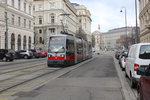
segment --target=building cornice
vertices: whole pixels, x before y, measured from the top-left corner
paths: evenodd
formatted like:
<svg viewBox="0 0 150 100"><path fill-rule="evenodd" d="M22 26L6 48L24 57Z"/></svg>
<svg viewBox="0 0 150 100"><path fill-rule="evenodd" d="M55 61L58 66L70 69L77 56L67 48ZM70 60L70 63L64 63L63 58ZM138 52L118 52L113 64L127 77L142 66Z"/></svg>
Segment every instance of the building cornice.
<svg viewBox="0 0 150 100"><path fill-rule="evenodd" d="M150 30L146 28L142 30L141 30L140 34L141 32L140 37L141 37L147 34L149 34Z"/></svg>
<svg viewBox="0 0 150 100"><path fill-rule="evenodd" d="M139 17L142 17L145 13L147 11L150 9L150 0L142 10L139 15Z"/></svg>
<svg viewBox="0 0 150 100"><path fill-rule="evenodd" d="M77 12L75 8L69 1L65 0L63 0L68 8L77 16Z"/></svg>
<svg viewBox="0 0 150 100"><path fill-rule="evenodd" d="M92 21L91 17L90 17L87 15L78 15L78 17L87 17L91 20L89 21Z"/></svg>
<svg viewBox="0 0 150 100"><path fill-rule="evenodd" d="M23 16L26 18L28 18L32 20L33 18L33 16L20 10L18 10L18 9L13 7L9 5L8 4L5 8L5 10L13 12L15 14Z"/></svg>

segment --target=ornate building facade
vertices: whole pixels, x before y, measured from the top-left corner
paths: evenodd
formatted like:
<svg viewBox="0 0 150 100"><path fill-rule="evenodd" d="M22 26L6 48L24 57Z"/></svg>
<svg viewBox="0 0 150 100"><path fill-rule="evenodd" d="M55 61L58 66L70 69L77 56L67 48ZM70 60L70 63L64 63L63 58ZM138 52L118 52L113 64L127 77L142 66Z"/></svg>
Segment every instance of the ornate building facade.
<svg viewBox="0 0 150 100"><path fill-rule="evenodd" d="M150 42L150 1L148 0L139 0L139 12L140 26L140 41L143 42Z"/></svg>
<svg viewBox="0 0 150 100"><path fill-rule="evenodd" d="M36 48L39 48L47 50L48 39L49 35L56 34L60 34L65 31L66 32L70 34L74 34L75 36L78 26L77 28L78 22L76 10L71 3L67 0L34 0L34 11L35 25L34 30L35 28L35 40Z"/></svg>
<svg viewBox="0 0 150 100"><path fill-rule="evenodd" d="M80 29L84 31L87 37L87 41L91 41L91 36L92 38L91 33L91 21L92 23L91 15L90 11L83 5L75 4L73 4L77 10L77 12L79 23L79 27L78 25L79 29Z"/></svg>
<svg viewBox="0 0 150 100"><path fill-rule="evenodd" d="M28 49L34 48L34 35L33 20L32 9L33 5L33 0L0 0L0 48L6 48L15 50ZM7 37L9 38L6 38Z"/></svg>

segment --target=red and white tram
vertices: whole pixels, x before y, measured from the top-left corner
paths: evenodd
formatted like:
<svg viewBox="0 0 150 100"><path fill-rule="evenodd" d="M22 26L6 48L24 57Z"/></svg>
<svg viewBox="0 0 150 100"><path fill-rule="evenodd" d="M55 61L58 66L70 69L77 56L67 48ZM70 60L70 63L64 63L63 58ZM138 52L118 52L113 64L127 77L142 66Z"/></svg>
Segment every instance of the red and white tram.
<svg viewBox="0 0 150 100"><path fill-rule="evenodd" d="M49 67L52 66L67 66L75 64L87 59L91 58L92 56L92 47L91 43L79 38L77 38L71 35L52 35L49 37L48 54L48 59L47 63Z"/></svg>

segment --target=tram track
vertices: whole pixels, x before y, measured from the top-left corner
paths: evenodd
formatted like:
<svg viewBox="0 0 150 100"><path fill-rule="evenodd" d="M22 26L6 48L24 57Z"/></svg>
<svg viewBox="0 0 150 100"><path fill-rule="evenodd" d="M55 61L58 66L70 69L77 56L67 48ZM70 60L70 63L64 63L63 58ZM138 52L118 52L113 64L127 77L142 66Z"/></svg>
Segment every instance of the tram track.
<svg viewBox="0 0 150 100"><path fill-rule="evenodd" d="M46 75L57 71L61 69L62 68L58 69L51 69L49 70L45 68L41 70L42 69L40 69L36 71L20 75L15 76L5 80L1 80L0 83L0 93L4 93L3 92L15 87L23 84L36 79Z"/></svg>
<svg viewBox="0 0 150 100"><path fill-rule="evenodd" d="M0 65L0 67L13 66L14 65L16 65L14 66L23 64L28 63L32 63L33 61L33 63L37 62L41 62L46 60L46 58L42 58L40 59L34 59L28 60L30 59L26 60L16 60L16 63L15 61L13 62L2 62Z"/></svg>
<svg viewBox="0 0 150 100"><path fill-rule="evenodd" d="M37 65L37 63L34 65L30 65L28 68L26 65L22 67L19 66L18 68L18 66L14 68L15 67L11 68L7 68L0 71L0 75L13 72L18 71L25 70L26 69L33 68L37 66L46 64L46 62L42 63L38 63Z"/></svg>

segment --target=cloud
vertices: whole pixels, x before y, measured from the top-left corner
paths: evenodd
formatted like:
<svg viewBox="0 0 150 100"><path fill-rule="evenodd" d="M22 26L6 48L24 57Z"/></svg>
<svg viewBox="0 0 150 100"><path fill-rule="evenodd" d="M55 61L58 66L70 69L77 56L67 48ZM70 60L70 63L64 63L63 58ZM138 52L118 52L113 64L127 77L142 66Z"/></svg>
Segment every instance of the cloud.
<svg viewBox="0 0 150 100"><path fill-rule="evenodd" d="M122 13L120 13L121 7L126 7L127 15L127 20L128 26L133 26L135 25L135 21L134 6L134 0L71 0L71 2L74 2L85 5L86 6L88 10L90 10L92 17L91 15L92 21L92 31L94 31L98 29L98 24L100 24L102 33L103 31L107 31L114 28L123 27L125 26L124 17L125 17L124 8Z"/></svg>

